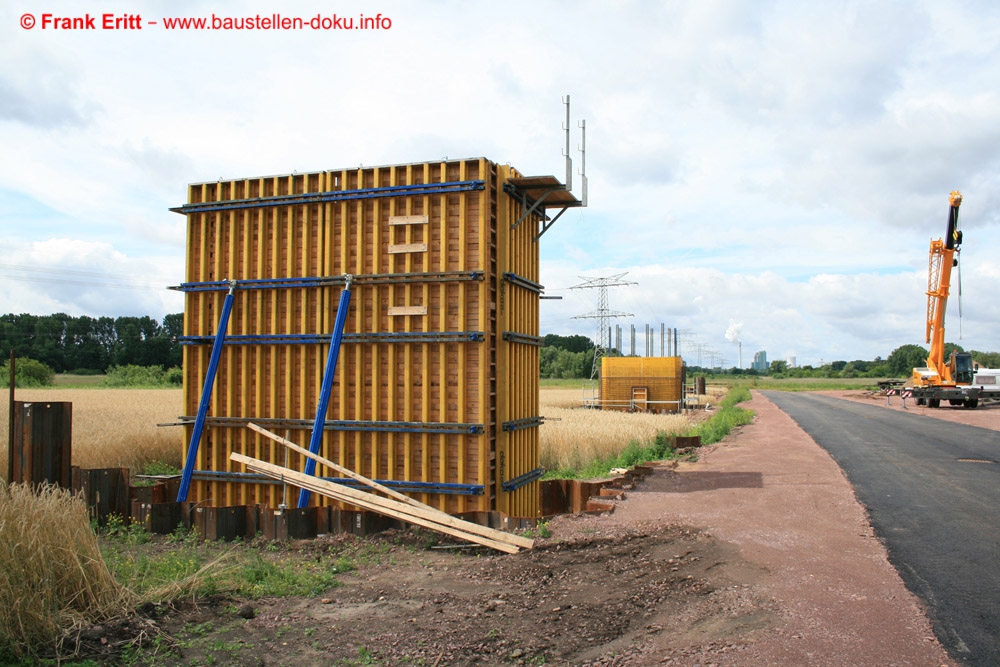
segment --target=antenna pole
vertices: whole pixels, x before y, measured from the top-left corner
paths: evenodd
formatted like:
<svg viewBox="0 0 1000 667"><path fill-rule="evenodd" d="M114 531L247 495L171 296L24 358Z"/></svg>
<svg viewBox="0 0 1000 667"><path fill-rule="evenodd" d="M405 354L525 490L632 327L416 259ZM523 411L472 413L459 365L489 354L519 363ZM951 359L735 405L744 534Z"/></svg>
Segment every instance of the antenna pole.
<svg viewBox="0 0 1000 667"><path fill-rule="evenodd" d="M566 95L563 100L566 110L566 119L563 127L565 131L565 147L563 152L566 162L566 179L565 188L567 191L572 190L572 181L573 173L572 160L570 152L570 96Z"/></svg>

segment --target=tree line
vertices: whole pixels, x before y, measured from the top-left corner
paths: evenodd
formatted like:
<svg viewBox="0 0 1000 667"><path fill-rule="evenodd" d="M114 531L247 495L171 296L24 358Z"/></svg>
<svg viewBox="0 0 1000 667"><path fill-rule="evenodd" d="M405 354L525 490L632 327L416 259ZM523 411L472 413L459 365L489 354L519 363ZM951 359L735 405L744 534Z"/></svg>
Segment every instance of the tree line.
<svg viewBox="0 0 1000 667"><path fill-rule="evenodd" d="M150 317L72 317L62 312L52 315L8 314L0 316L0 359L7 359L12 348L18 358L29 358L42 363L58 373L103 373L113 367L136 366L159 366L165 370L182 364L181 344L177 341L183 333L183 313L168 314L159 322ZM909 376L913 368L925 366L928 349L908 344L896 348L885 360L878 356L873 360L833 361L818 367L808 366L790 368L785 360L773 360L766 374L783 377L884 378ZM596 344L589 338L581 335L564 336L547 334L540 352L540 374L542 378L590 378ZM970 350L974 360L985 368L1000 368L1000 353ZM734 375L758 375L755 370L732 368L721 372ZM690 366L689 372L717 373L721 370ZM949 343L945 347L946 357L953 350L966 351L960 346Z"/></svg>
<svg viewBox="0 0 1000 667"><path fill-rule="evenodd" d="M877 357L873 360L833 361L816 367L809 365L791 368L785 360L773 360L766 372L736 368L724 369L689 366L687 372L698 374L724 373L730 375L769 375L773 377L816 378L897 378L910 377L913 368L926 366L928 349L918 345L908 344L894 349L887 358ZM544 342L540 352L540 374L542 378L590 378L595 348L593 341L585 336L561 336L550 334L544 337ZM969 350L976 362L984 368L1000 368L1000 353ZM947 342L945 346L945 358L953 351L966 352L961 346ZM618 356L617 351L612 351L613 355Z"/></svg>
<svg viewBox="0 0 1000 667"><path fill-rule="evenodd" d="M73 317L61 312L53 315L8 314L0 316L0 359L8 359L12 349L17 358L29 358L42 363L58 373L103 373L113 366L159 366L167 368L182 365L182 352L178 338L183 335L183 313L168 314L159 322L149 316L135 317Z"/></svg>

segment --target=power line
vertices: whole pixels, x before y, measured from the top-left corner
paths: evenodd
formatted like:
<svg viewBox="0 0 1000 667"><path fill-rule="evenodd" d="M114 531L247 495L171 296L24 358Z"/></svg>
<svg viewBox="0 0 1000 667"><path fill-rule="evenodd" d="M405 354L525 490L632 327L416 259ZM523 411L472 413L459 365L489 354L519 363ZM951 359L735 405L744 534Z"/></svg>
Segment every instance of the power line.
<svg viewBox="0 0 1000 667"><path fill-rule="evenodd" d="M167 290L166 284L147 285L118 283L107 283L67 280L22 276L5 276L5 280L33 283L74 285L88 287L95 287L138 290Z"/></svg>
<svg viewBox="0 0 1000 667"><path fill-rule="evenodd" d="M0 272L6 280L42 284L57 284L118 289L141 290L165 290L167 281L158 281L146 275L134 274L126 274L107 272L0 263ZM101 278L101 281L77 279L79 278Z"/></svg>
<svg viewBox="0 0 1000 667"><path fill-rule="evenodd" d="M105 271L97 271L76 269L58 268L39 266L15 264L0 263L0 269L5 269L46 273L99 277L140 278L144 278L149 274L126 273L117 273Z"/></svg>

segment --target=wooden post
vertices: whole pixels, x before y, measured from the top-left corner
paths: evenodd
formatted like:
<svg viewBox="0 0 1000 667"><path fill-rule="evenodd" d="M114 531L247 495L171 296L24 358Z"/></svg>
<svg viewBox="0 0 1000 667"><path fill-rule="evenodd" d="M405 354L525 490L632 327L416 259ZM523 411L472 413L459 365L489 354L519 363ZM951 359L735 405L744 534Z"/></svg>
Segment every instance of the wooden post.
<svg viewBox="0 0 1000 667"><path fill-rule="evenodd" d="M13 459L14 445L15 411L15 369L16 361L13 347L10 351L9 376L9 428L8 433L9 437L8 448L8 465L7 482L12 484L14 472L14 457Z"/></svg>

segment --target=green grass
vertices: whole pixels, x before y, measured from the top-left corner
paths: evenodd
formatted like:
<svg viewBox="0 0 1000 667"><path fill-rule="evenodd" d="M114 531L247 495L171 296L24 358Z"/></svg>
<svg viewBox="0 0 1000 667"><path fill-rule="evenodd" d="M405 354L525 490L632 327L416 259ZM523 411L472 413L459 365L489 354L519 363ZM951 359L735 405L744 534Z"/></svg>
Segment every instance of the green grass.
<svg viewBox="0 0 1000 667"><path fill-rule="evenodd" d="M844 390L877 388L878 378L773 378L769 376L753 377L716 376L707 378L708 385L721 385L736 388L742 387L756 389L791 391ZM540 379L540 388L579 389L584 386L594 386L589 380L577 379Z"/></svg>
<svg viewBox="0 0 1000 667"><path fill-rule="evenodd" d="M736 427L748 424L753 420L754 412L738 406L738 404L751 399L750 390L744 387L731 389L722 400L719 408L710 419L693 428L685 435L695 435L700 436L702 445L713 444L720 441Z"/></svg>
<svg viewBox="0 0 1000 667"><path fill-rule="evenodd" d="M540 388L547 388L574 389L579 389L584 386L591 387L600 384L596 381L593 382L588 379L575 378L573 379L562 379L542 378L540 381Z"/></svg>
<svg viewBox="0 0 1000 667"><path fill-rule="evenodd" d="M337 576L355 569L354 560L344 555L328 555L307 563L265 552L270 544L262 547L255 544L200 542L196 533L182 528L166 539L166 549L135 547L151 542L151 536L141 537L130 527L125 531L106 531L103 535L102 554L116 580L126 585L143 601L162 602L184 596L201 597L224 593L248 599L267 597L308 596L316 595L338 585Z"/></svg>
<svg viewBox="0 0 1000 667"><path fill-rule="evenodd" d="M709 385L723 385L735 388L789 391L825 391L875 389L880 379L868 378L785 378L777 379L769 377L753 377L733 378L718 377L708 380Z"/></svg>

